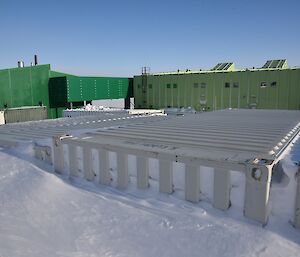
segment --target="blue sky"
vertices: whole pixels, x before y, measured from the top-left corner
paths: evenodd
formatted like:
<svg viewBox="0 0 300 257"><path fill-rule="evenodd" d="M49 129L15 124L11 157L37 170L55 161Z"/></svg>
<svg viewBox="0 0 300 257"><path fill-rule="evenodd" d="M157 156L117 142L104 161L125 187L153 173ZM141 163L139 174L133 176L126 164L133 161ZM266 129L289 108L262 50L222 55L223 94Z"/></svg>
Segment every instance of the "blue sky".
<svg viewBox="0 0 300 257"><path fill-rule="evenodd" d="M153 72L183 69L209 69L219 62L234 61L237 67L260 67L267 59L286 58L291 66L300 66L300 0L276 1L264 0L192 1L163 0L159 1L116 0L102 1L82 0L38 1L28 0L24 1L0 0L0 69L16 66L17 60L24 60L26 65L30 64L36 52L39 57L40 63L50 63L53 70L57 70L82 75L105 75L128 76L139 74L142 66L149 66Z"/></svg>

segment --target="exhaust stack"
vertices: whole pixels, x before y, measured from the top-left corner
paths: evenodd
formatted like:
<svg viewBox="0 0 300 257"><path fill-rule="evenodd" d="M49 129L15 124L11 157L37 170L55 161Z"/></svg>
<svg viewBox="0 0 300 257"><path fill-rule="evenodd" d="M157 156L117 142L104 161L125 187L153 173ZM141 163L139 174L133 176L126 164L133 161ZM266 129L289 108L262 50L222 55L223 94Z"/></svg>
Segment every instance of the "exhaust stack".
<svg viewBox="0 0 300 257"><path fill-rule="evenodd" d="M35 66L38 65L38 59L37 55L34 55L34 64Z"/></svg>

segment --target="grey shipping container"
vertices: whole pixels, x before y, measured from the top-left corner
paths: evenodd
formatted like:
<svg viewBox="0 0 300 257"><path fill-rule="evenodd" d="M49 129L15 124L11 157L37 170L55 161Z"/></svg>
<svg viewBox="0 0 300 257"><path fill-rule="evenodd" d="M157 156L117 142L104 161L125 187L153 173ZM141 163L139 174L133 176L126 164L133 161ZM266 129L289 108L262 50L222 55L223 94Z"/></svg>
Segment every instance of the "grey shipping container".
<svg viewBox="0 0 300 257"><path fill-rule="evenodd" d="M4 113L5 124L6 123L25 122L26 121L40 120L47 119L47 107L43 106L27 106L23 107L6 109Z"/></svg>

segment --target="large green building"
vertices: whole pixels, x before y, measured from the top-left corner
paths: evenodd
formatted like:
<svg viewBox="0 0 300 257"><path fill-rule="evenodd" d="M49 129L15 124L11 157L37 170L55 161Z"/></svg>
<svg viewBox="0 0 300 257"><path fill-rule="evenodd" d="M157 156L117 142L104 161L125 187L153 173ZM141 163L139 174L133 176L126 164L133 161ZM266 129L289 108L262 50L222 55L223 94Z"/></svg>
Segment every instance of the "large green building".
<svg viewBox="0 0 300 257"><path fill-rule="evenodd" d="M139 76L134 76L134 90L135 104L136 108L194 107L197 110L213 110L231 108L247 108L270 109L300 109L300 68L289 68L286 60L270 60L265 63L262 68L242 69L236 69L233 63L219 63L212 70L184 71L166 72L154 74L145 73Z"/></svg>
<svg viewBox="0 0 300 257"><path fill-rule="evenodd" d="M270 60L262 68L242 69L236 69L233 63L220 63L210 70L189 71L190 70L149 74L145 69L142 75L134 76L135 79L115 77L81 77L54 71L52 71L49 64L0 70L0 109L28 106L45 105L48 109L48 118L60 117L63 109L72 106L81 106L86 102L93 100L110 99L128 99L134 96L136 108L192 107L199 111L204 110L213 110L231 108L287 109L300 109L300 68L289 68L286 60Z"/></svg>
<svg viewBox="0 0 300 257"><path fill-rule="evenodd" d="M43 105L48 108L48 117L53 118L60 117L62 112L66 107L75 106L82 106L85 101L99 100L104 99L124 99L132 97L132 79L127 78L105 77L81 77L52 71L50 65L38 65L26 67L22 67L0 70L0 109L4 109L25 106L34 106Z"/></svg>

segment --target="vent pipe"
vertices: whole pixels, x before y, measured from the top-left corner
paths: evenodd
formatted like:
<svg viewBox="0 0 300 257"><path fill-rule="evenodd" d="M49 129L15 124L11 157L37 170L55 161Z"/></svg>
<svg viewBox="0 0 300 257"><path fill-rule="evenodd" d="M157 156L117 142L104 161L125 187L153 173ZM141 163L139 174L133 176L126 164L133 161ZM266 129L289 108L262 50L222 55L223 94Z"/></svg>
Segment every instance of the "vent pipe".
<svg viewBox="0 0 300 257"><path fill-rule="evenodd" d="M35 66L38 65L38 59L37 55L34 55L34 64Z"/></svg>
<svg viewBox="0 0 300 257"><path fill-rule="evenodd" d="M24 66L24 61L18 61L18 68L23 68Z"/></svg>

